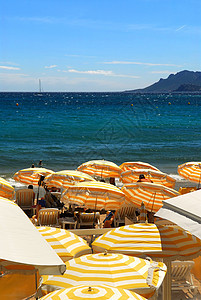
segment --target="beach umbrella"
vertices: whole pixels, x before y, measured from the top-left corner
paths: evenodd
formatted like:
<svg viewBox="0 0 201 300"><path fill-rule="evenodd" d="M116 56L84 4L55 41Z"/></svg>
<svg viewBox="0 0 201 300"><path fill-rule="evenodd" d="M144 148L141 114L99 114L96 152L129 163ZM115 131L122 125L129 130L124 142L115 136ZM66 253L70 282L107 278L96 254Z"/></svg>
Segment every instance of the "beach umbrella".
<svg viewBox="0 0 201 300"><path fill-rule="evenodd" d="M64 229L57 228L53 227L37 227L38 230L48 243L56 252L59 257L65 262L73 258L79 257L79 256L92 253L91 252L91 248L88 246L86 241L80 237L73 233Z"/></svg>
<svg viewBox="0 0 201 300"><path fill-rule="evenodd" d="M115 252L133 256L150 256L152 259L157 258L164 258L170 260L186 260L190 257L191 258L198 256L201 252L201 240L196 237L189 232L183 230L176 227L171 226L159 225L147 223L139 223L120 227L111 230L96 239L92 244L93 250L96 252L102 252L106 250L113 253Z"/></svg>
<svg viewBox="0 0 201 300"><path fill-rule="evenodd" d="M200 186L201 180L201 162L187 162L178 166L178 171L179 175L180 175L186 179L190 181L198 183L198 187Z"/></svg>
<svg viewBox="0 0 201 300"><path fill-rule="evenodd" d="M201 196L201 191L200 189L193 192L181 195L180 196L163 201L163 207L159 209L159 210L155 215L156 217L160 217L164 220L168 220L179 226L184 229L187 230L200 239L201 239L201 200L200 202Z"/></svg>
<svg viewBox="0 0 201 300"><path fill-rule="evenodd" d="M97 285L90 287L92 286L82 285L77 285L79 286L69 288L67 289L63 289L53 292L52 292L41 298L39 299L44 300L84 300L88 299L107 300L146 300L145 298L136 293L124 289L111 287L106 285Z"/></svg>
<svg viewBox="0 0 201 300"><path fill-rule="evenodd" d="M142 201L144 202L145 207L147 211L153 212L157 212L162 206L162 201L176 196L181 195L175 190L162 185L146 182L137 182L135 183L126 184L122 187L121 191L125 194L127 200L131 202L136 206L140 208Z"/></svg>
<svg viewBox="0 0 201 300"><path fill-rule="evenodd" d="M117 287L133 291L145 297L151 297L160 286L166 273L166 268L165 264L146 259L143 259L115 253L101 253L97 254L86 255L70 260L66 264L66 272L61 276L43 276L42 289L43 293L47 293L56 289L67 288L83 284L92 286L105 284L113 287Z"/></svg>
<svg viewBox="0 0 201 300"><path fill-rule="evenodd" d="M81 171L86 173L94 177L96 176L101 178L120 177L122 170L119 166L112 162L104 160L93 160L84 163L77 168L78 171Z"/></svg>
<svg viewBox="0 0 201 300"><path fill-rule="evenodd" d="M154 170L159 171L159 169L152 165L144 162L137 161L135 162L125 162L120 165L120 169L121 167L122 171L125 171L135 169L150 169Z"/></svg>
<svg viewBox="0 0 201 300"><path fill-rule="evenodd" d="M137 256L146 257L147 255L152 258L158 258L163 260L167 266L167 274L164 281L163 295L163 299L171 299L171 261L176 259L181 260L185 260L192 259L200 255L201 251L201 240L194 236L190 233L176 227L170 226L158 225L146 223L136 224L116 228L104 234L96 239L92 244L93 250L96 252L101 252L106 250L113 253L121 253L133 256Z"/></svg>
<svg viewBox="0 0 201 300"><path fill-rule="evenodd" d="M124 193L117 187L113 185L107 183L94 181L88 182L82 182L68 188L63 192L61 196L61 200L65 203L71 204L75 203L79 205L83 205L88 208L98 210L104 209L109 210L116 210L125 199Z"/></svg>
<svg viewBox="0 0 201 300"><path fill-rule="evenodd" d="M1 240L0 255L0 270L4 272L14 272L17 270L34 272L34 270L39 271L40 274L62 274L65 270L65 265L63 262L48 244L37 230L23 211L18 205L11 201L0 196L0 236Z"/></svg>
<svg viewBox="0 0 201 300"><path fill-rule="evenodd" d="M23 169L15 173L13 177L15 181L17 181L26 185L33 185L37 186L38 184L38 182L41 177L41 175L44 176L46 176L50 174L55 173L53 171L48 169L42 168L26 168L28 169Z"/></svg>
<svg viewBox="0 0 201 300"><path fill-rule="evenodd" d="M14 199L15 192L13 187L12 187L8 181L0 177L0 196L11 200Z"/></svg>
<svg viewBox="0 0 201 300"><path fill-rule="evenodd" d="M56 172L49 175L45 177L44 182L47 186L48 188L53 187L61 188L65 189L73 185L78 182L88 181L92 181L96 180L89 175L83 172L81 172L73 170L64 170L62 171Z"/></svg>
<svg viewBox="0 0 201 300"><path fill-rule="evenodd" d="M146 176L145 177L149 179L154 183L159 184L172 188L174 188L176 180L167 174L159 171L148 169L130 169L132 170L128 170L121 173L120 182L121 180L124 184L127 183L131 183L136 182L139 180L139 176L142 174Z"/></svg>

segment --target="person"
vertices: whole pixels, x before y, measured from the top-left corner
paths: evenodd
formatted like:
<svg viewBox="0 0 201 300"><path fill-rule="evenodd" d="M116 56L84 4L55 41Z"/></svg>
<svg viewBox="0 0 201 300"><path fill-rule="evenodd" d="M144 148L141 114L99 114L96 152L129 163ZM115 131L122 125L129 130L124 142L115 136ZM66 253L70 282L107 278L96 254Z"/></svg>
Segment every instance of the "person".
<svg viewBox="0 0 201 300"><path fill-rule="evenodd" d="M112 211L108 211L106 217L103 221L103 224L104 222L103 228L111 228L114 220L114 213Z"/></svg>
<svg viewBox="0 0 201 300"><path fill-rule="evenodd" d="M28 189L34 190L33 189L33 185L28 185ZM33 202L35 199L35 192L33 190Z"/></svg>
<svg viewBox="0 0 201 300"><path fill-rule="evenodd" d="M44 188L46 192L44 197L45 201L45 206L48 208L61 208L65 205L63 203L59 201L55 195L52 195L48 188L47 189L46 185L44 185Z"/></svg>
<svg viewBox="0 0 201 300"><path fill-rule="evenodd" d="M110 184L115 185L115 178L114 177L110 177Z"/></svg>
<svg viewBox="0 0 201 300"><path fill-rule="evenodd" d="M42 167L42 160L40 160L38 164L39 167Z"/></svg>
<svg viewBox="0 0 201 300"><path fill-rule="evenodd" d="M148 178L147 177L146 179L144 174L140 174L139 176L139 180L136 182L149 182L153 183L153 181L152 181Z"/></svg>

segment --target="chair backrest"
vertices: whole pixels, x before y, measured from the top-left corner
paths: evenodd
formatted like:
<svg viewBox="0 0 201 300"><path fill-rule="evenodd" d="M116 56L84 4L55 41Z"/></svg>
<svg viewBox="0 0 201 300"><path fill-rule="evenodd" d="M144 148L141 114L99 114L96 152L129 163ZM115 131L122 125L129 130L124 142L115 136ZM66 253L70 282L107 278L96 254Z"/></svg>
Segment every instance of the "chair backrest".
<svg viewBox="0 0 201 300"><path fill-rule="evenodd" d="M136 216L136 212L135 214L136 208L132 205L127 204L123 205L117 212L117 215L120 220L124 220L126 216L129 220L137 221Z"/></svg>
<svg viewBox="0 0 201 300"><path fill-rule="evenodd" d="M59 224L59 210L56 208L43 208L45 209L40 209L38 213L38 220L39 226L58 226Z"/></svg>
<svg viewBox="0 0 201 300"><path fill-rule="evenodd" d="M80 225L85 225L83 224L89 225L91 224L92 225L94 221L94 213L80 213L80 215L79 219ZM100 213L98 212L96 212L95 217L95 222L96 224L99 219L100 221Z"/></svg>
<svg viewBox="0 0 201 300"><path fill-rule="evenodd" d="M191 270L195 263L193 262L195 261L173 261L172 264L172 269L171 273L172 279L174 279L176 281L180 281L189 280L189 278L191 275Z"/></svg>
<svg viewBox="0 0 201 300"><path fill-rule="evenodd" d="M16 191L16 203L22 208L31 208L33 205L34 191L31 189L21 189Z"/></svg>

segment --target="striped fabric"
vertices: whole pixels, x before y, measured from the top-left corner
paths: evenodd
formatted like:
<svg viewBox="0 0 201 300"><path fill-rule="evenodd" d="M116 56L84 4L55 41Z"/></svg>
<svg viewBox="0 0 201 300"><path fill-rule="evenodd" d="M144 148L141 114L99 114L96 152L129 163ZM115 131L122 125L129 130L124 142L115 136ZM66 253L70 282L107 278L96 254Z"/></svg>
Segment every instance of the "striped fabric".
<svg viewBox="0 0 201 300"><path fill-rule="evenodd" d="M92 160L94 161L89 161L84 163L77 168L78 171L81 171L86 173L92 176L98 176L102 178L115 177L120 177L122 170L119 166L112 162L104 160Z"/></svg>
<svg viewBox="0 0 201 300"><path fill-rule="evenodd" d="M176 180L167 174L159 171L147 169L131 169L133 170L128 170L121 173L120 182L121 180L124 184L126 183L130 183L137 182L138 178L139 180L139 175L143 174L146 178L150 179L153 183L159 184L172 188L174 188Z"/></svg>
<svg viewBox="0 0 201 300"><path fill-rule="evenodd" d="M42 292L45 293L61 288L67 288L82 284L92 286L105 284L114 287L118 287L130 290L136 292L145 297L151 297L160 286L166 273L166 266L162 263L158 263L151 260L147 260L120 254L113 254L102 253L98 254L85 255L75 259L69 260L66 264L66 272L61 276L43 276Z"/></svg>
<svg viewBox="0 0 201 300"><path fill-rule="evenodd" d="M16 191L16 203L24 210L33 209L34 201L34 191L31 189L20 189Z"/></svg>
<svg viewBox="0 0 201 300"><path fill-rule="evenodd" d="M38 182L40 178L40 175L42 175L46 176L53 173L53 172L54 171L43 168L26 168L28 169L23 169L15 173L13 178L14 178L15 181L19 181L19 182L24 184L27 185L31 184L32 185L38 185Z"/></svg>
<svg viewBox="0 0 201 300"><path fill-rule="evenodd" d="M181 195L177 191L162 185L158 185L153 183L143 182L137 182L130 184L126 184L122 187L121 191L125 194L127 200L131 202L135 205L140 208L141 206L142 201L143 201L146 209L147 210L151 212L157 212L162 206L162 201L176 196Z"/></svg>
<svg viewBox="0 0 201 300"><path fill-rule="evenodd" d="M120 169L121 167L122 171L125 171L135 169L150 169L158 171L160 170L156 168L157 167L151 165L147 163L136 161L138 162L125 162L120 165Z"/></svg>
<svg viewBox="0 0 201 300"><path fill-rule="evenodd" d="M113 185L101 182L93 181L88 182L82 182L68 188L64 192L61 196L61 200L65 203L75 203L79 205L84 205L89 208L98 210L104 208L107 210L116 210L120 206L121 202L125 200L125 196L123 192L117 187Z"/></svg>
<svg viewBox="0 0 201 300"><path fill-rule="evenodd" d="M140 223L145 223L146 221L146 211L145 207L144 202L141 203L140 214L140 218L139 216Z"/></svg>
<svg viewBox="0 0 201 300"><path fill-rule="evenodd" d="M179 175L180 175L186 179L188 179L190 181L195 182L200 184L201 182L201 162L188 162L178 166L178 171Z"/></svg>
<svg viewBox="0 0 201 300"><path fill-rule="evenodd" d="M73 185L77 182L90 181L94 181L94 179L89 175L83 172L76 171L72 170L65 170L57 172L56 172L47 176L46 177L44 181L48 187L66 188Z"/></svg>
<svg viewBox="0 0 201 300"><path fill-rule="evenodd" d="M38 213L38 222L40 226L59 226L59 210L56 208L43 208L45 209L40 209Z"/></svg>
<svg viewBox="0 0 201 300"><path fill-rule="evenodd" d="M91 253L91 249L87 244L85 240L78 236L64 229L57 228L51 227L37 227L38 230L48 243L56 252L59 257L65 262L73 258L78 257L82 255L89 254Z"/></svg>
<svg viewBox="0 0 201 300"><path fill-rule="evenodd" d="M62 289L51 293L39 299L44 300L83 300L91 299L104 300L146 300L145 298L136 293L123 289L111 287L104 285L86 286L88 285L78 285L78 286L66 289Z"/></svg>
<svg viewBox="0 0 201 300"><path fill-rule="evenodd" d="M113 229L99 237L92 243L93 250L96 252L102 252L106 250L113 253L115 252L129 255L136 256L146 255L152 258L164 258L172 260L186 260L192 257L200 255L201 251L201 240L190 234L190 233L178 228L172 226L158 225L148 223L142 224L138 223Z"/></svg>
<svg viewBox="0 0 201 300"><path fill-rule="evenodd" d="M4 179L0 177L0 196L3 197L7 198L11 200L15 199L14 198L15 193L14 189L9 183L9 182Z"/></svg>

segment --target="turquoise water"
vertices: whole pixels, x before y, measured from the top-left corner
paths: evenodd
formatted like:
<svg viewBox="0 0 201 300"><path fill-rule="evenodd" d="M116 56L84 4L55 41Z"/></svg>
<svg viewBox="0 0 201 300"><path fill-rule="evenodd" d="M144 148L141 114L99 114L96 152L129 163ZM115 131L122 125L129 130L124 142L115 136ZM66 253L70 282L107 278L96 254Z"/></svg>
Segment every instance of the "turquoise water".
<svg viewBox="0 0 201 300"><path fill-rule="evenodd" d="M201 161L201 95L175 94L169 95L165 94L155 95L140 95L121 93L43 93L39 95L35 93L0 93L0 122L1 126L0 137L0 176L11 177L19 169L30 167L32 163L36 164L42 159L44 167L57 171L65 169L75 169L83 162L94 159L104 159L120 164L126 161L140 161L147 162L170 174L177 174L177 166L187 161Z"/></svg>

